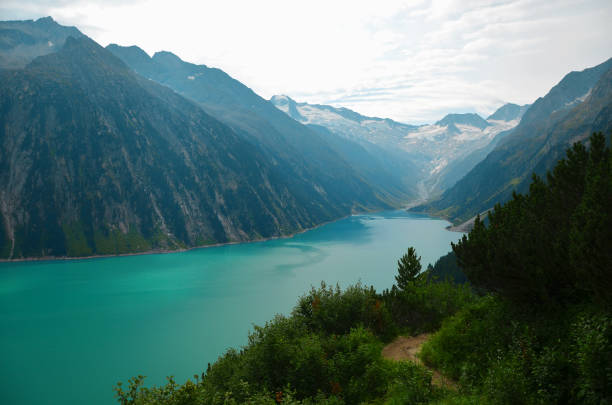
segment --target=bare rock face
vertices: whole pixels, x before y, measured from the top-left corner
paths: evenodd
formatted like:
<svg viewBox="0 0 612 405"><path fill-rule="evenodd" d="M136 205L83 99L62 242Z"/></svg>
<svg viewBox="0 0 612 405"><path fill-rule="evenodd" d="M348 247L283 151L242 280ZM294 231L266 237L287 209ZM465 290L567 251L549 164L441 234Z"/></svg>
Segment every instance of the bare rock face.
<svg viewBox="0 0 612 405"><path fill-rule="evenodd" d="M0 248L0 257L81 256L177 248L232 241L242 241L287 234L348 214L355 208L385 208L385 203L375 197L367 185L347 169L341 195L325 179L291 176L297 169L278 164L259 144L249 141L203 111L200 107L169 89L137 75L119 59L87 37L67 38L61 50L35 59L23 69L0 71Z"/></svg>

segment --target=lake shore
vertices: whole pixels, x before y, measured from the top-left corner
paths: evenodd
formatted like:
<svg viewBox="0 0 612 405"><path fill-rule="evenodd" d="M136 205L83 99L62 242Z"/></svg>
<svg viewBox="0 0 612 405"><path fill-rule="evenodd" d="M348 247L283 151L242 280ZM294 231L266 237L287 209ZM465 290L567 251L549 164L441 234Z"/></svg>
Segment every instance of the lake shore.
<svg viewBox="0 0 612 405"><path fill-rule="evenodd" d="M474 225L475 221L479 215L482 220L486 220L488 213L493 210L491 208L481 213L462 223L457 225L451 225L446 228L448 230L454 232L469 233L472 229Z"/></svg>
<svg viewBox="0 0 612 405"><path fill-rule="evenodd" d="M193 250L225 246L242 244L259 243L273 240L284 239L288 239L300 234L313 230L325 225L336 222L354 215L360 215L368 213L380 212L378 211L367 211L369 212L357 213L348 215L332 220L324 222L308 228L303 229L287 235L281 235L251 240L241 241L234 241L218 243L175 249L154 249L145 251L115 254L106 254L72 257L74 256L48 256L8 259L0 259L0 263L32 262L47 261L65 261L82 260L106 258L147 255L179 253Z"/></svg>
<svg viewBox="0 0 612 405"><path fill-rule="evenodd" d="M233 245L257 243L281 239L288 239L323 226L336 222L355 215L373 214L379 212L383 212L388 210L372 210L370 211L357 212L332 220L328 221L285 235L281 235L251 240L226 242L195 246L186 248L172 249L154 249L145 251L115 254L104 254L74 257L72 256L48 256L8 259L0 259L0 263L32 262L47 261L69 261L132 256L179 253L193 250ZM459 229L471 221L465 223L457 226L450 225L446 227L447 231L465 233L469 231ZM407 204L399 210L410 212L410 208L415 205ZM428 214L418 213L412 213L445 220L445 218L432 216Z"/></svg>

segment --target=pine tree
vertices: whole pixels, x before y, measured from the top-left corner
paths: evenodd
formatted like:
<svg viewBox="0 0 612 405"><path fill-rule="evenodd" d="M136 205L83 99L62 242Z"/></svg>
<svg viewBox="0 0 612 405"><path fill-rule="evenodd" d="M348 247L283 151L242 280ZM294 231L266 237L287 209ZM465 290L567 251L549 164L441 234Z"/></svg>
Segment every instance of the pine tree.
<svg viewBox="0 0 612 405"><path fill-rule="evenodd" d="M399 289L404 290L410 283L414 281L419 274L421 270L421 262L420 264L421 257L416 255L416 251L413 247L409 247L407 253L402 256L398 262L398 274L395 278Z"/></svg>

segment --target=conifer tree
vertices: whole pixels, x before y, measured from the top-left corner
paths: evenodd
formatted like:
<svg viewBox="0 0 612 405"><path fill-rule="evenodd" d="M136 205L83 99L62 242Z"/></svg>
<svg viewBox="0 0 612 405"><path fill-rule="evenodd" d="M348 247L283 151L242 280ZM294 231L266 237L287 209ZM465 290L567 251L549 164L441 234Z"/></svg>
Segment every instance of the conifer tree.
<svg viewBox="0 0 612 405"><path fill-rule="evenodd" d="M395 278L399 289L404 290L410 283L414 281L419 274L421 270L421 262L420 264L421 257L416 255L416 251L413 247L409 247L407 253L402 256L398 262L398 274Z"/></svg>

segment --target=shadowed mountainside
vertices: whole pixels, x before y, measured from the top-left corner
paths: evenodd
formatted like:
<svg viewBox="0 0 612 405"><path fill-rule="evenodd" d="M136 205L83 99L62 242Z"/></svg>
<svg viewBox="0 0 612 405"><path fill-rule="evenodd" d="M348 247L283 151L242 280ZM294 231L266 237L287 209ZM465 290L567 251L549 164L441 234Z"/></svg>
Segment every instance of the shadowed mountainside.
<svg viewBox="0 0 612 405"><path fill-rule="evenodd" d="M87 37L69 38L59 52L37 58L23 70L0 71L0 119L4 124L0 129L0 223L1 257L8 258L47 256L80 256L175 248L221 242L250 240L287 234L364 209L388 207L341 161L336 164L339 185L331 183L331 176L320 178L301 173L281 160L273 160L261 146L249 141L204 112L201 108L166 88L136 75L119 59Z"/></svg>

